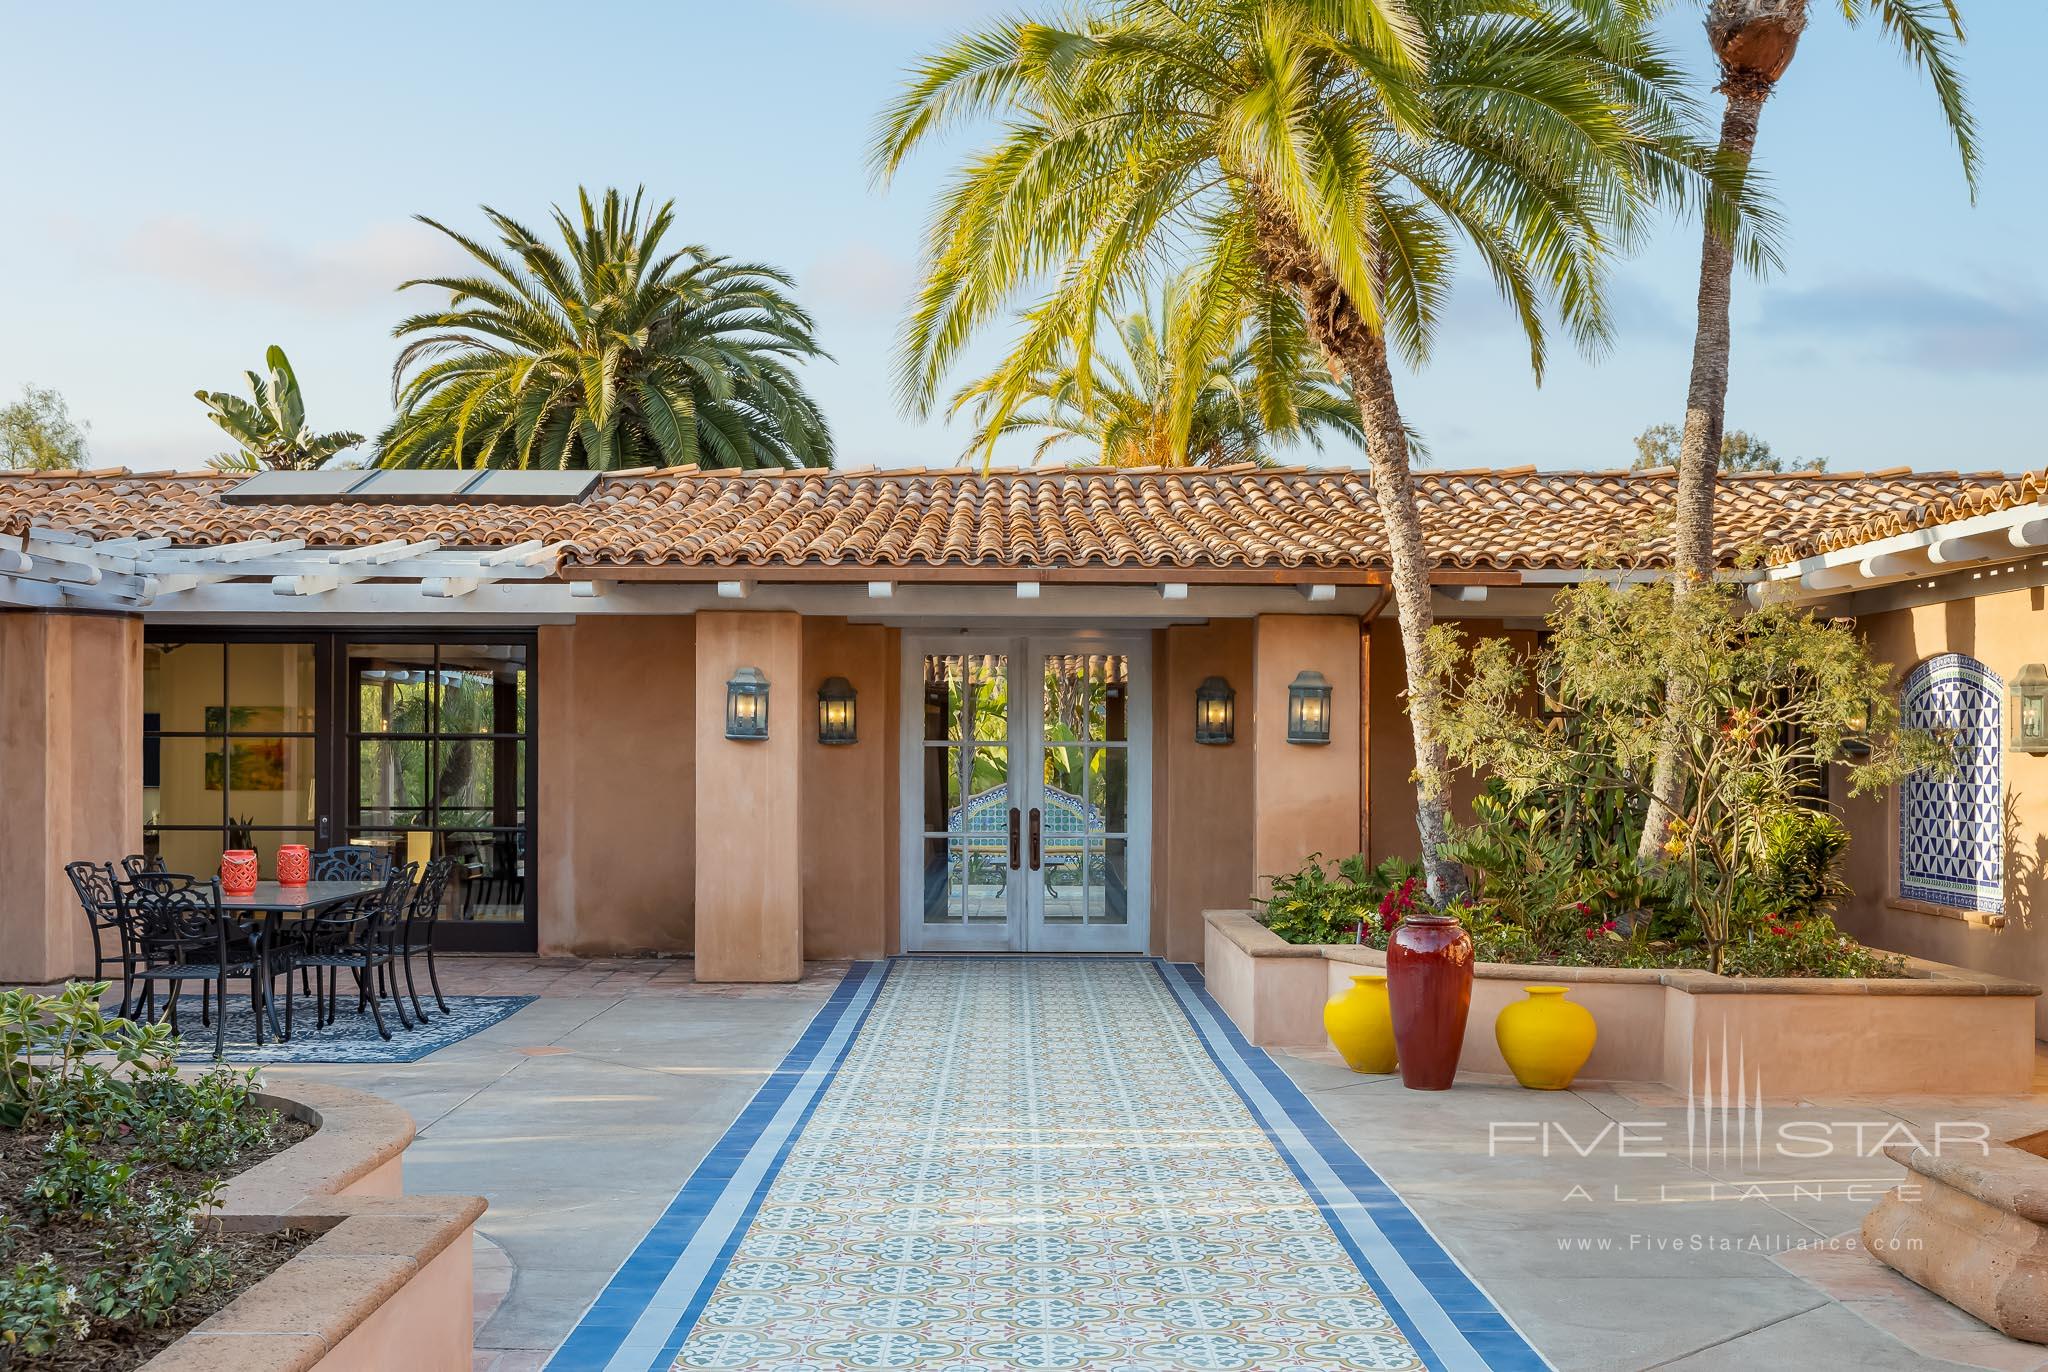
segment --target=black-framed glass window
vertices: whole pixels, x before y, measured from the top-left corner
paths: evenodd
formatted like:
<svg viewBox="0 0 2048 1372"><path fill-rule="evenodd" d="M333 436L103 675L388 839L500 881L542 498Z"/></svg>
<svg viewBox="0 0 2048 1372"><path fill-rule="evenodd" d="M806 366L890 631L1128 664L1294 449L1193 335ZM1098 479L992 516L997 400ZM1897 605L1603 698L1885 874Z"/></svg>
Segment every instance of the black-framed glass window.
<svg viewBox="0 0 2048 1372"><path fill-rule="evenodd" d="M348 830L352 841L386 844L401 861L448 855L457 863L444 917L457 921L503 923L526 919L528 863L530 647L522 642L367 642L347 644L341 705L347 725Z"/></svg>
<svg viewBox="0 0 2048 1372"><path fill-rule="evenodd" d="M531 633L394 630L366 632L159 628L146 633L141 818L146 850L179 872L212 873L226 847L254 848L264 876L273 874L277 845L295 841L316 849L348 842L385 847L401 862L448 855L456 860L440 941L448 948L529 949L535 945L536 914L533 883L534 637Z"/></svg>
<svg viewBox="0 0 2048 1372"><path fill-rule="evenodd" d="M307 642L156 642L146 646L144 669L144 782L141 803L146 849L177 870L204 873L216 870L225 848L253 848L267 869L279 843L312 843L318 813L317 660L315 645Z"/></svg>

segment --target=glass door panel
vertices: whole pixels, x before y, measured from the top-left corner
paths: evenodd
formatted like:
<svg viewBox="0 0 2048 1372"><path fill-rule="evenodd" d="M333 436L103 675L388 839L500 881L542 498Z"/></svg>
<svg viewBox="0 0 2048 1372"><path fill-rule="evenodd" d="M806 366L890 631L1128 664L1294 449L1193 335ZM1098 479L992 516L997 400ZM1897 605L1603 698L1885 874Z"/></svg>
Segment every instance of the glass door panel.
<svg viewBox="0 0 2048 1372"><path fill-rule="evenodd" d="M1037 652L1039 767L1033 805L1042 839L1030 895L1030 943L1031 947L1110 951L1122 947L1130 916L1128 887L1130 658L1125 652L1081 650L1048 643Z"/></svg>
<svg viewBox="0 0 2048 1372"><path fill-rule="evenodd" d="M920 740L922 884L921 919L926 940L939 946L1000 945L1007 942L1012 924L1012 840L1010 654L1003 652L958 652L921 655L922 725Z"/></svg>

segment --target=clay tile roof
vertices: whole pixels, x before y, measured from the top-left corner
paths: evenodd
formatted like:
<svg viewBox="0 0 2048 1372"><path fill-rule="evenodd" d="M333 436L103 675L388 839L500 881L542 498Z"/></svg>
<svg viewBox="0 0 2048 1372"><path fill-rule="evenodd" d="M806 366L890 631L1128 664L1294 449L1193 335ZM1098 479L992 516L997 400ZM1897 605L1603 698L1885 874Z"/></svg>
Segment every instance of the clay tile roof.
<svg viewBox="0 0 2048 1372"><path fill-rule="evenodd" d="M1973 477L1956 488L1904 509L1886 508L1858 521L1799 536L1774 548L1767 561L1777 565L1880 539L2028 504L2048 503L2048 469L1983 483Z"/></svg>
<svg viewBox="0 0 2048 1372"><path fill-rule="evenodd" d="M493 547L533 538L564 543L564 562L589 567L914 569L918 566L1180 568L1365 568L1386 566L1386 543L1370 484L1362 470L1241 468L1150 470L1074 468L999 471L700 472L692 469L609 474L580 503L533 506L453 499L433 503L227 504L219 497L240 478L232 475L99 472L0 475L0 529L16 530L33 521L103 537L168 536L177 544L212 544L261 537L299 537L315 548L435 536L447 547ZM1571 568L1601 550L1640 549L1665 527L1677 483L1672 472L1552 472L1521 469L1420 471L1414 477L1428 544L1440 565L1468 569ZM1725 478L1717 516L1718 553L1727 562L1752 546L1804 547L1926 521L1939 509L1979 510L2041 492L2041 476L1901 472L1747 475Z"/></svg>

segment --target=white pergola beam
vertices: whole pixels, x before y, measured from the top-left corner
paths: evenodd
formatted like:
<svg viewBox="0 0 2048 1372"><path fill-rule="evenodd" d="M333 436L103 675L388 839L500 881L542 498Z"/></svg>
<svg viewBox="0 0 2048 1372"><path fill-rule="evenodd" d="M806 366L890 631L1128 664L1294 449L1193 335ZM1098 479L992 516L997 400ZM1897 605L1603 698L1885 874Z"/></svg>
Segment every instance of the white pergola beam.
<svg viewBox="0 0 2048 1372"><path fill-rule="evenodd" d="M1019 581L1014 588L1018 600L1035 600L1041 597L1041 583L1034 581Z"/></svg>
<svg viewBox="0 0 2048 1372"><path fill-rule="evenodd" d="M1185 601L1189 594L1189 584L1184 582L1170 582L1159 585L1159 591L1162 599L1168 601Z"/></svg>
<svg viewBox="0 0 2048 1372"><path fill-rule="evenodd" d="M889 599L893 598L897 584L893 581L881 580L866 582L866 592L869 599Z"/></svg>
<svg viewBox="0 0 2048 1372"><path fill-rule="evenodd" d="M1317 603L1334 601L1337 587L1331 583L1308 583L1298 586L1300 594L1311 603Z"/></svg>
<svg viewBox="0 0 2048 1372"><path fill-rule="evenodd" d="M744 600L749 596L752 586L751 582L743 580L721 580L716 583L716 594L718 598L730 600Z"/></svg>

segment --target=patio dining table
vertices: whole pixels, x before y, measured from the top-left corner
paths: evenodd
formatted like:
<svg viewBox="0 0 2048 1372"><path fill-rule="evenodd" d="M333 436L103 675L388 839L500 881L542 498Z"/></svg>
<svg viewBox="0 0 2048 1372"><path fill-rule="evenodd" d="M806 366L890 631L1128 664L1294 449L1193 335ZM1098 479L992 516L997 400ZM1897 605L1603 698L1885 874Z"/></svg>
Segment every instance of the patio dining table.
<svg viewBox="0 0 2048 1372"><path fill-rule="evenodd" d="M270 984L267 972L271 941L266 932L272 918L287 921L312 918L329 909L366 894L381 890L384 883L373 880L344 880L314 881L290 887L274 880L259 881L251 892L221 895L222 910L263 917L251 929L256 955L263 969L263 1010L277 1038L284 1039L268 989Z"/></svg>

